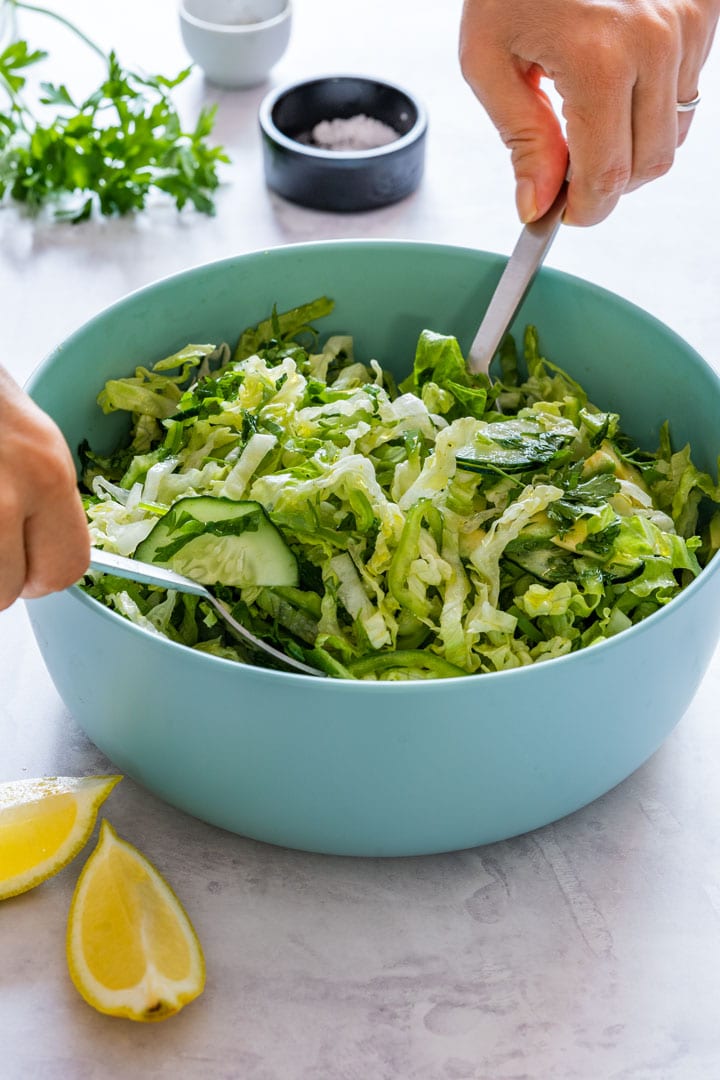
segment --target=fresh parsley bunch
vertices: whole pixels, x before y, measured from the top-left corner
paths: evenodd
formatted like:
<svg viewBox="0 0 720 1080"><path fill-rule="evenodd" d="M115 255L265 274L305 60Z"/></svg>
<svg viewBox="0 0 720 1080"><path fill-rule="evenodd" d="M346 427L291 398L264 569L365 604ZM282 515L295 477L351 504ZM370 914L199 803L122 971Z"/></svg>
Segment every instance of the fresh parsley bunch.
<svg viewBox="0 0 720 1080"><path fill-rule="evenodd" d="M222 147L207 142L214 124L216 106L202 110L193 131L185 131L169 94L188 77L191 68L184 69L175 78L141 75L123 68L114 52L107 55L80 31L56 13L11 0L16 7L42 12L65 24L103 58L108 69L101 85L83 101L76 102L64 84L41 83L40 106L56 110L48 121L39 119L25 100L26 70L47 56L42 50L31 50L26 40L15 39L0 54L0 86L7 92L8 106L0 115L0 200L8 197L35 210L52 204L58 217L75 222L89 218L95 209L104 215L120 215L145 208L148 196L153 190L169 195L179 210L189 203L202 213L214 213L213 193L219 184L217 165L229 160Z"/></svg>

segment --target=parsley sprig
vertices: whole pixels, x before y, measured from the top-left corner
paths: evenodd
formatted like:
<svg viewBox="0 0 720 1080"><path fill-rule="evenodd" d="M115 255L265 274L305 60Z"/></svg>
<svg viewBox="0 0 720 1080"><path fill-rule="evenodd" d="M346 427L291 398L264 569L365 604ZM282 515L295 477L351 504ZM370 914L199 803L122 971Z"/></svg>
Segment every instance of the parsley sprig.
<svg viewBox="0 0 720 1080"><path fill-rule="evenodd" d="M27 69L48 57L41 49L31 49L26 40L14 39L0 54L0 87L6 92L7 106L0 114L0 200L9 198L36 210L51 204L59 218L76 222L88 219L95 211L108 216L143 210L152 191L166 193L180 210L188 203L203 213L214 213L213 193L219 184L217 165L229 160L222 147L209 145L217 106L202 109L193 130L185 131L170 95L190 74L190 66L173 78L140 74L123 68L114 51L106 54L69 21L57 13L15 0L4 0L13 7L46 14L64 24L103 59L107 68L102 84L85 99L76 103L65 84L41 82L39 99L31 105L26 101ZM36 115L37 104L43 107L42 119Z"/></svg>

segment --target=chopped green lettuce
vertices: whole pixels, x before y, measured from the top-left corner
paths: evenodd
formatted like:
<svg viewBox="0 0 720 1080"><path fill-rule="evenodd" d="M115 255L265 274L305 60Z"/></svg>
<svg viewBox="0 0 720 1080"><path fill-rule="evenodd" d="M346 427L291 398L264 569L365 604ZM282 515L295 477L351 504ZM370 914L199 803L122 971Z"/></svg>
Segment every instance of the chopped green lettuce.
<svg viewBox="0 0 720 1080"><path fill-rule="evenodd" d="M93 544L124 555L135 555L153 528L182 498L198 495L260 503L298 561L298 586L240 588L219 583L216 593L251 631L338 678L397 680L439 678L506 670L566 655L620 633L670 602L720 548L720 483L694 466L689 448L674 449L664 424L656 453L629 444L617 413L600 410L573 379L541 355L536 329L527 328L521 356L510 338L501 347L499 382L469 373L456 338L423 330L411 372L399 387L375 359L358 360L350 337L336 334L320 344L312 323L331 312L333 302L324 297L265 320L240 334L233 353L227 344L194 345L109 382L98 400L104 411L127 410L133 423L128 443L103 457L82 446L84 498ZM223 628L205 601L91 572L83 585L93 597L147 630L216 656L257 663Z"/></svg>

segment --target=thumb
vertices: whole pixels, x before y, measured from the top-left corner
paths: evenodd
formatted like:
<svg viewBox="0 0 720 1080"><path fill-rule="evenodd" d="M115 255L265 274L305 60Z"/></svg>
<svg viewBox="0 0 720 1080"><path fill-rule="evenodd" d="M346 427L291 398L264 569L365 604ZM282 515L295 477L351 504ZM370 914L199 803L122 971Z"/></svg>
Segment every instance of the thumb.
<svg viewBox="0 0 720 1080"><path fill-rule="evenodd" d="M479 78L466 77L510 152L516 183L516 205L521 222L527 223L541 217L552 205L566 176L568 161L567 144L558 118L547 95L540 87L541 71L534 65L522 66L514 56L499 53L494 64L484 61Z"/></svg>

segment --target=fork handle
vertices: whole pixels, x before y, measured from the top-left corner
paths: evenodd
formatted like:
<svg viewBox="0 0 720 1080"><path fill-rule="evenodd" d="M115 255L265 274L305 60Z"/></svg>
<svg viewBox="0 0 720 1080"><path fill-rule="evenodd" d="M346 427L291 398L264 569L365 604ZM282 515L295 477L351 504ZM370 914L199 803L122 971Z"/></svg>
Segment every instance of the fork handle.
<svg viewBox="0 0 720 1080"><path fill-rule="evenodd" d="M91 552L90 567L101 572L113 574L139 582L176 590L210 599L211 595L203 585L189 578L167 569L92 547Z"/></svg>
<svg viewBox="0 0 720 1080"><path fill-rule="evenodd" d="M506 265L471 346L467 359L468 368L474 373L488 373L490 365L498 348L550 247L561 222L567 199L567 183L565 182L550 209L537 221L525 225Z"/></svg>

